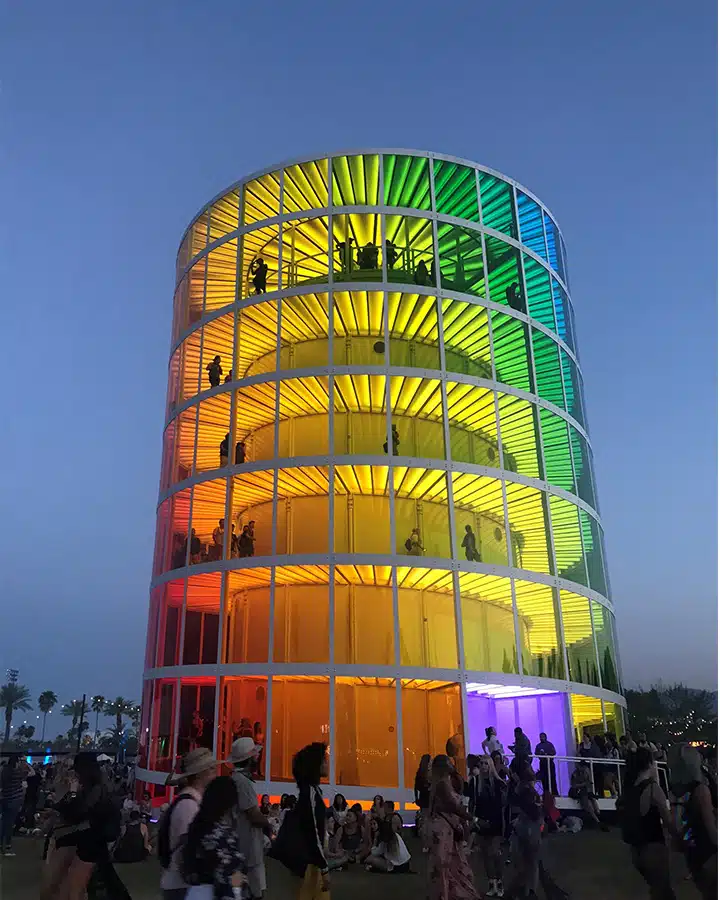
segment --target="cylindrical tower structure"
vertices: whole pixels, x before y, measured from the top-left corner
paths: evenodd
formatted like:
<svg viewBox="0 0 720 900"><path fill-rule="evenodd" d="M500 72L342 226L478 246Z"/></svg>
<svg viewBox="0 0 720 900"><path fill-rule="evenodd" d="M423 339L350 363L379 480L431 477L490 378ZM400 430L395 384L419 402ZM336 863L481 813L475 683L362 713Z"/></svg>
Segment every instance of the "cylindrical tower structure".
<svg viewBox="0 0 720 900"><path fill-rule="evenodd" d="M224 759L237 736L252 736L262 745L258 789L275 795L289 788L292 756L304 743L322 739L330 745L329 789L364 802L378 791L407 808L420 755L443 752L450 738L458 755L479 750L486 726L494 725L506 747L519 723L533 744L544 730L560 755L573 755L579 731L622 730L623 709L614 626L562 234L549 210L523 186L483 166L438 154L401 150L366 150L289 163L247 177L204 207L182 239L178 260L146 660L138 778L162 794L165 775L180 754L204 745Z"/></svg>

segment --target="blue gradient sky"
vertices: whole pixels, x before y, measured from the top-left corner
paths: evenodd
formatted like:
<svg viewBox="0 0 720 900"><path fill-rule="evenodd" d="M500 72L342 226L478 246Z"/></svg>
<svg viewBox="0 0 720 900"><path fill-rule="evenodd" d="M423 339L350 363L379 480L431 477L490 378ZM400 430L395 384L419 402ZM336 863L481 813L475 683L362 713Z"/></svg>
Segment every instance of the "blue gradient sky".
<svg viewBox="0 0 720 900"><path fill-rule="evenodd" d="M585 383L627 684L679 679L708 688L716 682L716 310L716 225L715 6L707 0L688 5L660 2L449 4L396 2L247 4L236 2L40 3L0 5L0 150L3 413L0 447L0 670L14 665L34 693L52 687L66 700L83 691L139 697L158 478L175 253L184 227L204 201L244 174L288 157L365 146L419 147L471 158L517 178L542 197L558 217L567 240Z"/></svg>

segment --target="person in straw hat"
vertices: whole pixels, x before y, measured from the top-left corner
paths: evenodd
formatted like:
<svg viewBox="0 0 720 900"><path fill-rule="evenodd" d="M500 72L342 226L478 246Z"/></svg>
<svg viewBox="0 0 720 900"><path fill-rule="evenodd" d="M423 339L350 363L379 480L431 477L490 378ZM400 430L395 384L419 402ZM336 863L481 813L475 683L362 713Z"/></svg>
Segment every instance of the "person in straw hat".
<svg viewBox="0 0 720 900"><path fill-rule="evenodd" d="M189 752L181 759L179 772L169 774L166 784L180 787L172 803L161 822L158 839L158 853L163 870L161 878L161 887L163 900L181 900L185 897L188 887L181 874L182 851L188 830L200 807L205 788L216 777L218 764L209 750L205 748L197 748Z"/></svg>
<svg viewBox="0 0 720 900"><path fill-rule="evenodd" d="M247 881L253 900L261 898L266 888L263 835L272 836L272 826L268 819L260 812L253 774L261 748L251 737L241 737L234 741L231 748L231 755L228 761L234 768L233 777L238 793L238 835L241 853L245 856L247 867Z"/></svg>

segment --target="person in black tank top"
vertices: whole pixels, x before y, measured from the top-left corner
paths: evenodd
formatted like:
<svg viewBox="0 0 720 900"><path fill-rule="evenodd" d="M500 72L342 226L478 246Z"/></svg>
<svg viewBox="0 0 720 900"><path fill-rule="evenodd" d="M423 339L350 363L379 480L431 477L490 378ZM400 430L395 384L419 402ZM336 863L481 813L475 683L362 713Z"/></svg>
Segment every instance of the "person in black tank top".
<svg viewBox="0 0 720 900"><path fill-rule="evenodd" d="M651 900L675 900L676 896L671 885L669 865L669 849L666 838L671 829L671 821L666 798L658 782L652 754L650 749L639 747L632 762L628 763L625 786L618 808L621 814L623 840L631 846L633 864L649 886Z"/></svg>

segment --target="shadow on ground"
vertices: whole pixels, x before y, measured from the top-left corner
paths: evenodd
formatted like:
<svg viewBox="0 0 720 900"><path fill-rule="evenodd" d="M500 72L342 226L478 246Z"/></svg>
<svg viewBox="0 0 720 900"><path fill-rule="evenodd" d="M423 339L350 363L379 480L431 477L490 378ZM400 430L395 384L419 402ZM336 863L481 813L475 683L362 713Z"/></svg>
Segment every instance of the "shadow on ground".
<svg viewBox="0 0 720 900"><path fill-rule="evenodd" d="M623 843L616 828L607 834L587 830L577 835L554 835L546 840L546 854L548 867L559 883L574 900L643 900L649 895L643 881L631 866L628 848ZM332 900L367 900L370 896L377 900L423 900L425 896L425 860L414 837L407 838L416 874L394 876L371 874L356 866L332 876ZM5 900L37 900L42 866L42 840L34 838L18 838L14 847L18 856L0 861L0 899ZM134 900L158 900L160 871L156 859L144 863L116 867ZM268 861L268 890L265 900L293 900L299 883L274 861ZM686 870L682 858L674 854L673 871L678 900L692 900L699 896L691 883L684 880ZM477 860L473 860L478 888L481 892L487 885Z"/></svg>

